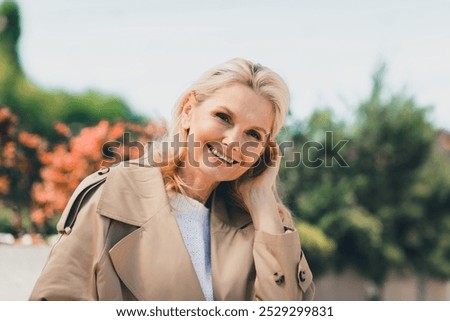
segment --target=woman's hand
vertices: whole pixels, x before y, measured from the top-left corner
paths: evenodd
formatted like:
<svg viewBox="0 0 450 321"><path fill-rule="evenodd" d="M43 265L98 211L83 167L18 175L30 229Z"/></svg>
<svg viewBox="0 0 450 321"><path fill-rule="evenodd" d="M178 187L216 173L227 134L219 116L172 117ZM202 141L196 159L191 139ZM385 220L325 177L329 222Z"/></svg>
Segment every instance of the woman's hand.
<svg viewBox="0 0 450 321"><path fill-rule="evenodd" d="M237 188L242 197L245 204L250 213L256 230L260 230L272 234L279 234L284 233L284 229L278 213L278 207L276 198L272 188L276 182L277 177L281 161L281 153L278 144L273 141L268 141L268 148L270 148L269 159L265 160L266 164L263 165L266 167L258 176L251 176L252 170L247 171L237 182Z"/></svg>

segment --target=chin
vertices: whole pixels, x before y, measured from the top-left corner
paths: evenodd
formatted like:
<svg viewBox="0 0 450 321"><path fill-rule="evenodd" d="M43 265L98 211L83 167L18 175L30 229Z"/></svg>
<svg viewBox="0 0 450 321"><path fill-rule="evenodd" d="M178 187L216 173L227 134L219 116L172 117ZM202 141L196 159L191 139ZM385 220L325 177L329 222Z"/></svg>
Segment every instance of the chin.
<svg viewBox="0 0 450 321"><path fill-rule="evenodd" d="M228 181L232 181L237 179L242 176L245 172L237 172L237 171L230 168L220 166L218 167L210 168L212 167L203 168L202 171L206 177L218 183Z"/></svg>

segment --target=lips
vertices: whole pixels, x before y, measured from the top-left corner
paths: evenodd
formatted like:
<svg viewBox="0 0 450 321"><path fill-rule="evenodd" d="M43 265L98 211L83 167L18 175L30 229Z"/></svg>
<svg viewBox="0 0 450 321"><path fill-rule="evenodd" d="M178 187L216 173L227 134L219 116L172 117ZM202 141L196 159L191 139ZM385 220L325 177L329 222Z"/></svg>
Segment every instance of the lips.
<svg viewBox="0 0 450 321"><path fill-rule="evenodd" d="M207 146L211 153L218 158L228 164L232 165L238 163L238 162L229 157L228 157L224 155L218 150L214 147L209 144L207 144Z"/></svg>

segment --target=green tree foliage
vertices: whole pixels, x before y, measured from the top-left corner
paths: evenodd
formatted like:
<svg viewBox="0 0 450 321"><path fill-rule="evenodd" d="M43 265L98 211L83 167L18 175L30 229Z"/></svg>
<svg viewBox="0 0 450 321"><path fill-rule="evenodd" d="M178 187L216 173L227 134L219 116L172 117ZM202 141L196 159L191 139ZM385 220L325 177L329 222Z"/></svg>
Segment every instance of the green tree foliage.
<svg viewBox="0 0 450 321"><path fill-rule="evenodd" d="M27 215L31 200L31 186L40 180L40 172L42 165L38 156L37 150L43 148L50 148L64 142L61 136L53 127L60 122L67 124L76 136L83 128L94 125L105 119L111 122L124 121L130 121L144 124L144 118L134 114L122 99L117 97L104 95L94 91L90 91L77 95L61 91L47 91L40 88L28 79L20 63L18 52L18 42L20 38L20 12L17 4L13 1L1 1L0 6L0 197L0 206L6 206L14 210L15 215L23 212Z"/></svg>
<svg viewBox="0 0 450 321"><path fill-rule="evenodd" d="M430 154L419 174L419 178L411 190L411 200L407 209L409 213L409 219L404 239L407 254L410 259L411 267L424 276L432 276L440 278L449 278L450 274L450 148L446 149L442 147L450 144L450 132L440 131Z"/></svg>
<svg viewBox="0 0 450 321"><path fill-rule="evenodd" d="M41 89L27 78L21 67L17 52L20 35L20 18L19 9L16 3L12 1L4 1L0 6L0 105L8 105L19 118L21 126L25 130L42 135L51 141L56 137L53 137L53 126L56 121L66 122L73 130L80 129L84 126L96 124L102 119L113 121L126 119L134 121L143 122L143 118L134 114L122 99L117 97L109 96L92 91L80 95L76 95L60 91L46 91Z"/></svg>
<svg viewBox="0 0 450 321"><path fill-rule="evenodd" d="M20 18L18 9L16 4L12 1L6 1L1 4L0 11L0 43L3 45L0 47L0 51L4 57L10 59L11 67L16 69L20 69L18 56L17 45L20 35Z"/></svg>
<svg viewBox="0 0 450 321"><path fill-rule="evenodd" d="M6 206L12 209L13 215L12 230L16 235L20 232L22 223L22 215L25 209L29 207L31 199L30 190L33 183L39 179L39 163L36 148L45 144L38 135L17 131L18 125L17 117L7 107L0 107L0 207Z"/></svg>
<svg viewBox="0 0 450 321"><path fill-rule="evenodd" d="M419 174L428 156L435 136L435 132L427 118L427 109L417 105L414 99L403 94L396 94L383 99L383 80L385 67L381 67L374 75L372 92L368 99L359 106L353 145L357 154L352 163L352 175L358 183L355 190L357 201L368 213L382 224L381 246L378 251L372 251L370 257L366 257L366 264L360 265L360 270L365 273L379 285L383 282L388 271L393 268L403 269L413 261L410 251L413 222L426 219L425 213L419 213L413 208L411 200L412 186L419 181ZM361 254L352 249L350 253L354 259Z"/></svg>
<svg viewBox="0 0 450 321"><path fill-rule="evenodd" d="M304 247L309 253L312 269L317 272L348 267L356 270L381 287L389 271L412 271L421 275L446 278L450 277L450 174L449 153L432 147L437 133L427 118L427 108L418 105L413 98L403 93L385 95L383 84L385 69L383 65L374 75L372 90L367 99L361 102L356 111L357 117L354 123L337 122L330 110L317 110L307 121L290 126L286 134L294 143L294 150L285 151L286 166L281 171L285 200L298 218ZM301 153L303 162L293 168L288 168L289 160L293 158L293 152ZM334 156L339 143L349 141L340 147L339 153L345 163Z"/></svg>
<svg viewBox="0 0 450 321"><path fill-rule="evenodd" d="M293 142L293 148L284 148L285 160L280 175L284 188L283 193L285 201L299 221L298 225L301 232L303 248L307 254L311 267L317 277L328 268L339 246L339 239L335 237L333 227L330 223L330 219L338 221L345 209L353 207L353 192L349 181L348 168L345 163L338 164L333 157L333 150L338 142L345 142L345 124L333 121L333 113L329 110L318 110L304 123L298 122L288 128L288 136L284 140ZM344 154L347 149L343 148L340 153L345 158Z"/></svg>

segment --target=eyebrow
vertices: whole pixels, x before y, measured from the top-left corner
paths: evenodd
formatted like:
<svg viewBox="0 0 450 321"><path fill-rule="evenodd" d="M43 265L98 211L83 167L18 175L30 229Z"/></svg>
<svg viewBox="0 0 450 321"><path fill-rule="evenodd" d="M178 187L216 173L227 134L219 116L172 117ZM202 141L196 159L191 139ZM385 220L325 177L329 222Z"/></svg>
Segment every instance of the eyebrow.
<svg viewBox="0 0 450 321"><path fill-rule="evenodd" d="M236 118L236 116L228 107L221 105L217 107L219 107L225 109L225 110L232 118ZM263 132L264 136L268 134L266 130L264 128L257 126L252 126L252 129L258 130Z"/></svg>

